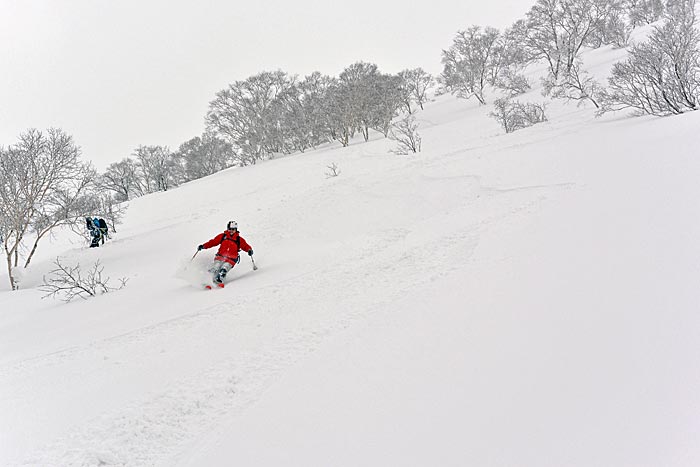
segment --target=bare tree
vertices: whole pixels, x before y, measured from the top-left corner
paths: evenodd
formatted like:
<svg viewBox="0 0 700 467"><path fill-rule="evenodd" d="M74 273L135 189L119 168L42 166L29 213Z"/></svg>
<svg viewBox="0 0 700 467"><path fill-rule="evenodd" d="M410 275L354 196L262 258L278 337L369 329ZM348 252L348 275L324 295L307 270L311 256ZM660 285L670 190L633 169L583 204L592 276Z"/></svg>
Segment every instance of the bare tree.
<svg viewBox="0 0 700 467"><path fill-rule="evenodd" d="M236 163L242 165L253 164L277 152L285 151L280 114L280 103L279 98L295 81L282 71L262 72L243 81L235 82L216 94L216 98L210 102L206 120L208 130L222 138L234 147Z"/></svg>
<svg viewBox="0 0 700 467"><path fill-rule="evenodd" d="M99 186L107 190L114 192L118 201L127 201L135 197L142 196L147 193L139 163L130 158L124 158L122 161L110 164L104 173L100 177L98 182Z"/></svg>
<svg viewBox="0 0 700 467"><path fill-rule="evenodd" d="M528 80L524 75L517 73L513 67L507 67L502 69L497 78L496 83L496 87L505 91L511 97L513 97L531 90L531 86Z"/></svg>
<svg viewBox="0 0 700 467"><path fill-rule="evenodd" d="M421 68L407 69L399 72L401 96L402 104L410 115L412 112L411 104L415 102L423 111L424 104L427 100L427 90L436 83L432 75L426 72Z"/></svg>
<svg viewBox="0 0 700 467"><path fill-rule="evenodd" d="M85 300L95 296L124 288L127 282L128 278L119 278L120 285L116 287L109 286L110 277L103 277L104 268L99 261L95 262L90 270L84 275L79 264L73 266L69 266L62 263L59 257L54 262L55 268L49 272L48 278L44 276L43 283L39 288L39 290L47 293L42 298L53 297L68 302L77 297Z"/></svg>
<svg viewBox="0 0 700 467"><path fill-rule="evenodd" d="M96 174L88 164L79 161L80 150L75 144L72 137L60 129L50 129L44 132L32 129L20 135L18 144L0 151L0 234L6 259L10 283L13 290L19 288L13 270L19 266L20 257L24 259L24 268L28 266L42 238L58 226L69 224L85 214L81 209L82 196L88 189ZM23 248L30 234L34 234L28 254L23 252Z"/></svg>
<svg viewBox="0 0 700 467"><path fill-rule="evenodd" d="M180 184L184 177L184 169L181 164L179 157L175 154L171 153L168 147L162 146L145 146L141 145L135 150L134 155L138 160L142 178L146 187L147 192L151 193L159 191L166 191Z"/></svg>
<svg viewBox="0 0 700 467"><path fill-rule="evenodd" d="M330 91L334 84L337 80L319 72L315 72L305 78L298 85L301 96L302 113L304 120L304 128L308 135L309 144L314 147L332 140L331 129L329 122L331 112L328 105Z"/></svg>
<svg viewBox="0 0 700 467"><path fill-rule="evenodd" d="M183 161L184 167L184 175L186 180L194 180L217 172L232 166L234 159L234 153L232 145L224 141L209 133L205 133L200 137L195 137L180 145L176 156Z"/></svg>
<svg viewBox="0 0 700 467"><path fill-rule="evenodd" d="M369 109L370 113L369 119L371 128L381 133L388 138L391 127L393 118L397 115L398 111L401 106L401 80L397 75L383 74L379 74L371 85L370 91L372 98Z"/></svg>
<svg viewBox="0 0 700 467"><path fill-rule="evenodd" d="M543 93L545 96L549 95L555 98L577 101L580 106L583 102L590 101L598 110L600 107L599 101L604 92L604 87L584 70L583 71L581 61L577 61L568 72L556 82L551 76L543 80Z"/></svg>
<svg viewBox="0 0 700 467"><path fill-rule="evenodd" d="M347 112L351 128L357 128L362 134L366 142L369 140L369 130L374 129L381 132L386 136L392 120L401 104L400 84L398 76L386 75L379 72L377 65L370 63L358 62L349 66L341 73L339 78L337 98L346 102L344 108Z"/></svg>
<svg viewBox="0 0 700 467"><path fill-rule="evenodd" d="M525 128L541 122L547 121L544 104L524 103L505 98L494 100L494 111L489 114L498 121L507 133L513 132L519 129Z"/></svg>
<svg viewBox="0 0 700 467"><path fill-rule="evenodd" d="M583 46L590 45L597 32L601 31L612 14L619 9L619 0L538 0L527 14L526 29L524 45L527 49L528 55L533 59L541 59L546 61L549 67L549 72L554 80L558 80L562 71L565 75L571 70Z"/></svg>
<svg viewBox="0 0 700 467"><path fill-rule="evenodd" d="M661 0L626 0L624 6L627 11L631 27L635 27L654 23L660 19L664 13L664 2Z"/></svg>
<svg viewBox="0 0 700 467"><path fill-rule="evenodd" d="M496 69L500 64L498 57L500 32L496 29L487 27L483 30L478 26L473 26L465 31L459 31L456 36L451 47L447 50L443 50L443 71L440 77L443 86L450 92L462 98L475 97L481 104L485 104L484 88L489 82L489 78L498 74Z"/></svg>
<svg viewBox="0 0 700 467"><path fill-rule="evenodd" d="M332 139L339 142L343 147L347 147L351 138L354 133L356 121L355 114L355 106L349 87L341 84L339 80L334 79L327 90L323 105L324 115L326 116L329 133Z"/></svg>
<svg viewBox="0 0 700 467"><path fill-rule="evenodd" d="M421 151L421 138L417 131L419 126L415 121L415 119L411 114L393 124L391 129L390 138L398 143L398 147L393 151L397 154L404 155L412 153L416 153Z"/></svg>

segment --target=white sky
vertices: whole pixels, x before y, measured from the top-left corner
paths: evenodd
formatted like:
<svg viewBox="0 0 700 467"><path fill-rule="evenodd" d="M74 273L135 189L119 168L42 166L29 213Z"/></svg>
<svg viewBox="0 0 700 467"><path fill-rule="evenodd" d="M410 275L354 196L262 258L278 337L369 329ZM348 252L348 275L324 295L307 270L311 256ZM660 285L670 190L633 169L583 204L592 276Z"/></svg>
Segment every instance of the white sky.
<svg viewBox="0 0 700 467"><path fill-rule="evenodd" d="M418 9L405 0L355 0L341 4L320 0L267 0L263 2L211 0L188 1L142 0L0 0L0 145L14 144L19 133L29 128L61 127L72 135L83 150L83 155L100 169L129 155L139 145L167 145L176 150L179 144L202 133L208 104L227 84L270 69L303 76L315 71L336 76L347 66L359 60L376 63L382 72L394 72L419 66L434 74L440 73L441 50L449 47L456 32L473 24L503 28L524 15L534 0L433 0Z"/></svg>

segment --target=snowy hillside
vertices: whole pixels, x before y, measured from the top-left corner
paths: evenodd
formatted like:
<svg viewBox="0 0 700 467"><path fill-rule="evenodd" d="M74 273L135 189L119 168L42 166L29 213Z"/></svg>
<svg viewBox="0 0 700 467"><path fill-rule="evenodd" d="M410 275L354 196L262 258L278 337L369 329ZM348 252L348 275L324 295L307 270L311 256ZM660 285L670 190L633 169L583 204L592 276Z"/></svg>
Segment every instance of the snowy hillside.
<svg viewBox="0 0 700 467"><path fill-rule="evenodd" d="M231 169L172 190L131 201L124 224L103 248L89 249L81 244L44 244L18 292L9 292L4 275L0 297L0 465L257 466L694 466L700 464L700 244L698 131L700 112L665 119L612 116L594 120L591 108L552 103L548 122L507 135L476 103L442 95L417 114L424 151L411 157L391 154L393 143L379 136L343 148L332 146L239 169ZM45 299L36 288L57 254L67 262L89 265L99 258L111 278L128 277L127 288L94 299L67 303ZM245 254L224 290L203 291L201 278L213 257L213 250L203 251L190 263L197 245L219 234L232 218L255 251L256 272ZM601 50L588 55L587 62L605 70L620 51ZM338 177L325 176L332 162L342 171ZM527 97L541 100L536 88Z"/></svg>

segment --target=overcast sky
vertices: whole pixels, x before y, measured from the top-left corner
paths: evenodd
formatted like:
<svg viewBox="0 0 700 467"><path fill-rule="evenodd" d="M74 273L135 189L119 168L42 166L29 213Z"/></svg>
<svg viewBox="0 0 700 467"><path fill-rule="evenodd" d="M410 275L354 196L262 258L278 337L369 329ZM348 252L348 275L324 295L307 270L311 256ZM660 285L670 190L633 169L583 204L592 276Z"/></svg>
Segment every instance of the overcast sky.
<svg viewBox="0 0 700 467"><path fill-rule="evenodd" d="M73 135L86 160L92 160L99 169L130 155L138 145L166 145L175 150L181 143L202 133L208 104L225 85L264 71L280 69L288 73L303 76L315 71L335 76L355 61L375 62L381 71L391 73L418 66L434 74L441 72L441 51L449 47L456 32L473 24L503 28L524 15L535 0L429 0L420 9L405 0L354 0L341 3L324 0L199 1L159 0L0 0L0 146L14 144L19 133L29 128L60 127Z"/></svg>

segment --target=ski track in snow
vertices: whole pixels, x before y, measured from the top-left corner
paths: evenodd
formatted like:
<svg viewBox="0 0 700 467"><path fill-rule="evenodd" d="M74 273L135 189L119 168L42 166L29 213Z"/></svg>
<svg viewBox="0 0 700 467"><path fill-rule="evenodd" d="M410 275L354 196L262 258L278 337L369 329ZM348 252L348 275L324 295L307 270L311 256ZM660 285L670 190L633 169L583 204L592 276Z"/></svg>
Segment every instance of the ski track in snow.
<svg viewBox="0 0 700 467"><path fill-rule="evenodd" d="M236 283L235 304L226 301L126 333L81 346L21 361L0 369L0 385L13 391L4 395L8 400L23 394L23 400L43 400L51 393L62 394L62 386L55 384L55 374L65 372L62 381L66 388L75 387L77 380L85 390L100 392L107 385L129 380L128 372L138 371L146 376L155 368L184 363L189 369L186 377L154 385L168 390L130 394L130 403L74 426L68 434L35 451L32 455L12 465L130 465L154 465L175 454L185 445L192 442L223 417L229 417L254 402L277 375L315 349L329 336L352 325L388 302L399 298L409 289L449 274L469 260L483 230L533 211L552 194L571 187L566 184L549 186L500 189L483 187L475 177L471 197L458 212L435 213L430 221L439 232L440 241L425 245L420 231L391 227L372 234L370 247L358 250L350 265L341 261L303 271L283 281L250 290ZM322 294L302 310L290 308L287 303L302 303L310 288ZM376 295L364 296L362 290L381 288L387 291L385 302L376 302ZM138 365L120 363L139 358ZM475 216L476 206L482 207L481 217ZM369 272L363 276L356 275L357 268ZM254 315L247 310L259 310Z"/></svg>

